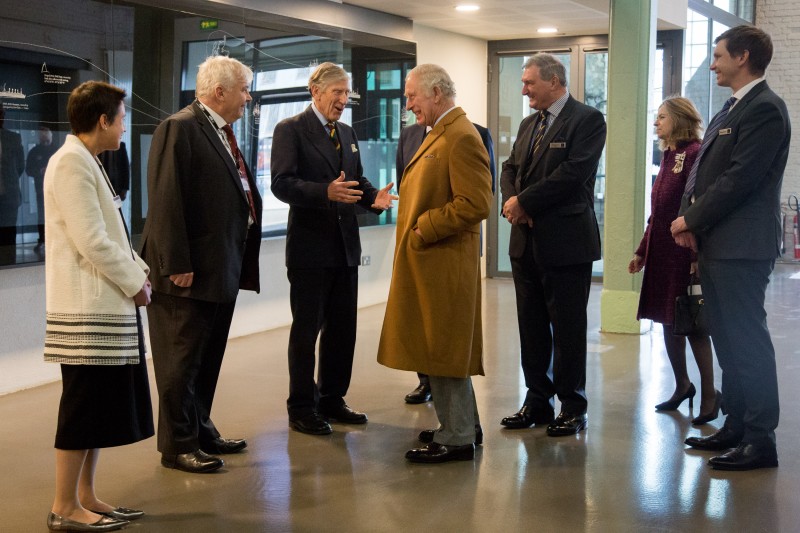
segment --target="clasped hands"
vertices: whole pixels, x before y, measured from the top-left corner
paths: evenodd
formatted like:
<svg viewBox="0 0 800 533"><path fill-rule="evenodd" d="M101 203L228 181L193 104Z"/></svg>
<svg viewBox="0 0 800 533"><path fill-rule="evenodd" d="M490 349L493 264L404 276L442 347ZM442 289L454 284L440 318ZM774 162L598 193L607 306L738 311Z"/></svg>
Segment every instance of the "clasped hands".
<svg viewBox="0 0 800 533"><path fill-rule="evenodd" d="M142 288L133 298L134 302L137 307L141 307L149 305L151 301L151 282L147 278Z"/></svg>
<svg viewBox="0 0 800 533"><path fill-rule="evenodd" d="M670 229L673 237L677 245L691 249L695 252L698 251L696 238L693 232L688 227L683 216L681 216L672 221Z"/></svg>
<svg viewBox="0 0 800 533"><path fill-rule="evenodd" d="M505 203L503 207L503 214L510 224L526 224L532 228L533 226L533 220L528 215L518 201L516 196L511 196Z"/></svg>
<svg viewBox="0 0 800 533"><path fill-rule="evenodd" d="M345 174L342 170L339 177L333 181L328 185L327 194L329 200L344 203L355 203L359 201L363 195L363 191L353 188L359 185L359 181L345 181ZM393 200L400 199L397 195L389 193L395 183L391 183L379 190L371 207L378 209L385 210L393 207Z"/></svg>

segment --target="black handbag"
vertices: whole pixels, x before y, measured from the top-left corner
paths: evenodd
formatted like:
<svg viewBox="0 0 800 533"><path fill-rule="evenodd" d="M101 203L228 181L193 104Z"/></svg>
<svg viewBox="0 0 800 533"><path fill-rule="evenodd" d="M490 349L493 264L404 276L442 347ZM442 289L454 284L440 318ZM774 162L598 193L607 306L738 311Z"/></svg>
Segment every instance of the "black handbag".
<svg viewBox="0 0 800 533"><path fill-rule="evenodd" d="M674 310L673 333L675 335L693 336L709 334L706 314L703 309L704 302L700 287L693 278L688 287L686 295L681 295L676 297Z"/></svg>

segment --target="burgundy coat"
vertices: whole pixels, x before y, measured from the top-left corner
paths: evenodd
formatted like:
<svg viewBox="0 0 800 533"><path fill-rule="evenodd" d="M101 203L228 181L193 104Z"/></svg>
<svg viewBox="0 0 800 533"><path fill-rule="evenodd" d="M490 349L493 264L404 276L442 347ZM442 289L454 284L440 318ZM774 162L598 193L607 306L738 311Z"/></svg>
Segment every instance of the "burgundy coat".
<svg viewBox="0 0 800 533"><path fill-rule="evenodd" d="M651 215L642 240L635 253L644 258L644 272L637 319L648 319L670 326L673 322L674 304L676 296L685 294L690 278L690 265L696 255L689 249L678 246L671 235L670 226L673 220L677 218L687 178L696 158L700 145L699 140L679 145L675 150L667 149L664 153L659 172L652 189L651 198Z"/></svg>

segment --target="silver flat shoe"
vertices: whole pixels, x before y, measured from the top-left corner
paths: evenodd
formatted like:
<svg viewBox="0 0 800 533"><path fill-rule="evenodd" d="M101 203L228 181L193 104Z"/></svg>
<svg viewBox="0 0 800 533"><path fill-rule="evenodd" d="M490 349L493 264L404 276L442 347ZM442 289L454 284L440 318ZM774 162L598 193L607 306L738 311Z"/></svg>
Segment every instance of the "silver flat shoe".
<svg viewBox="0 0 800 533"><path fill-rule="evenodd" d="M110 511L104 512L94 510L90 510L95 513L120 520L131 521L141 518L145 514L143 510L138 510L122 507L118 507Z"/></svg>
<svg viewBox="0 0 800 533"><path fill-rule="evenodd" d="M50 511L47 520L47 526L50 531L94 532L112 531L124 528L129 522L124 520L120 520L107 516L103 516L97 521L90 524L74 521L63 517Z"/></svg>

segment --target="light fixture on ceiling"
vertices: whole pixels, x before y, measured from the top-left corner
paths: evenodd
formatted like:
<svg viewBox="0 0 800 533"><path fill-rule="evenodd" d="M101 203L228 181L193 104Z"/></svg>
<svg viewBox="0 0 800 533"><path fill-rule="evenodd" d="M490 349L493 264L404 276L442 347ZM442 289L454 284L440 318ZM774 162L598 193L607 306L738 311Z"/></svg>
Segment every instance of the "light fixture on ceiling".
<svg viewBox="0 0 800 533"><path fill-rule="evenodd" d="M545 33L550 34L559 32L558 31L558 29L554 27L542 27L537 30L538 33Z"/></svg>
<svg viewBox="0 0 800 533"><path fill-rule="evenodd" d="M480 6L472 4L462 4L455 7L456 11L463 12L474 12L479 10Z"/></svg>

